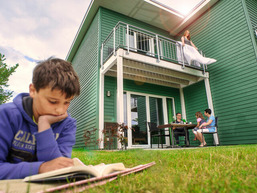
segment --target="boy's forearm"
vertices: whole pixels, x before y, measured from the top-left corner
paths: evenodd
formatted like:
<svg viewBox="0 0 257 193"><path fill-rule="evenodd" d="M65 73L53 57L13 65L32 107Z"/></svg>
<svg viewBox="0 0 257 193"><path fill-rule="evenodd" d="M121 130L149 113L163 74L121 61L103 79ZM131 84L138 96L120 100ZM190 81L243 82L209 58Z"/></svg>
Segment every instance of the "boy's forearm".
<svg viewBox="0 0 257 193"><path fill-rule="evenodd" d="M58 145L54 136L54 134L51 128L48 129L42 132L35 134L36 139L37 143L37 157L39 161L49 161L62 156L62 155L58 147Z"/></svg>
<svg viewBox="0 0 257 193"><path fill-rule="evenodd" d="M38 132L42 132L50 128L51 127L49 123L45 122L39 122L38 125Z"/></svg>
<svg viewBox="0 0 257 193"><path fill-rule="evenodd" d="M13 163L3 162L5 163L0 163L0 180L9 179L22 179L28 176L38 174L39 169L40 165L44 162L27 162Z"/></svg>

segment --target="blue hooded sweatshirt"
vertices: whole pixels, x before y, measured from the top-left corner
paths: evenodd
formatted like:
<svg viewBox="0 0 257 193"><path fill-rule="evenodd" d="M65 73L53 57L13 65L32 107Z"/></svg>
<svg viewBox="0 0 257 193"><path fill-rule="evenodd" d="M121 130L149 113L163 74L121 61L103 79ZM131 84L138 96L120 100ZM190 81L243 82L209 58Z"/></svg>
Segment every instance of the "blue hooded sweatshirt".
<svg viewBox="0 0 257 193"><path fill-rule="evenodd" d="M24 109L23 98L30 95L26 93L22 93L15 97L12 103L2 104L0 107L0 180L7 179L20 179L38 173L40 165L44 162L52 160L59 157L71 157L72 146L75 144L76 120L70 117L70 115L65 119L59 122L52 124L50 128L42 132L38 133L38 126ZM32 98L31 100L31 112L32 110Z"/></svg>

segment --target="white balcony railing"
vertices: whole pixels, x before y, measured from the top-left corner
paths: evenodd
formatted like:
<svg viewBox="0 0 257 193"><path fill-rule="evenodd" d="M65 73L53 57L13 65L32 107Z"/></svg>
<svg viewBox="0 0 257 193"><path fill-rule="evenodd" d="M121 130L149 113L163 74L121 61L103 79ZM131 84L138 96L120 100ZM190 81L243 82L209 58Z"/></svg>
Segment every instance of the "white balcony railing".
<svg viewBox="0 0 257 193"><path fill-rule="evenodd" d="M101 51L101 67L106 62L111 55L116 55L116 49L121 48L126 49L128 53L131 51L146 55L150 57L156 57L157 61L164 60L179 64L183 67L188 66L198 69L202 69L205 73L205 65L194 62L190 65L184 59L182 46L176 41L160 35L151 32L122 22L118 22L118 23L113 29L102 44ZM201 55L203 53L200 51Z"/></svg>

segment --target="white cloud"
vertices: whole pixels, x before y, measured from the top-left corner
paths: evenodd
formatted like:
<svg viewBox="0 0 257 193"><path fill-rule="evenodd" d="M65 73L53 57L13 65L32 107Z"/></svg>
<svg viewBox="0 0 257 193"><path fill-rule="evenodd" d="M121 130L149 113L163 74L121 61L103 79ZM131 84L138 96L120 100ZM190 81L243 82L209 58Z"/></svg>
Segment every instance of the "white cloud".
<svg viewBox="0 0 257 193"><path fill-rule="evenodd" d="M32 62L25 58L23 54L18 51L13 49L13 48L8 47L2 48L4 47L0 47L0 52L5 54L6 59L5 63L10 66L13 66L18 63L20 65L19 66L13 74L9 77L9 81L8 83L9 85L8 90L10 90L14 91L13 96L14 97L18 94L22 92L28 92L29 84L31 83L32 77L32 73L33 69L36 64L35 62Z"/></svg>
<svg viewBox="0 0 257 193"><path fill-rule="evenodd" d="M19 62L19 66L15 73L10 77L9 84L10 85L9 89L14 91L15 93L28 92L28 87L32 77L32 71L35 65L35 63L27 59L31 58L35 60L44 60L51 56L53 56L65 59L73 40L75 36L89 4L91 0L76 0L72 1L68 0L54 0L56 1L48 0L26 0L22 1L18 0L7 1L1 2L0 11L0 21L1 25L0 36L0 52L6 55L6 63L13 65Z"/></svg>

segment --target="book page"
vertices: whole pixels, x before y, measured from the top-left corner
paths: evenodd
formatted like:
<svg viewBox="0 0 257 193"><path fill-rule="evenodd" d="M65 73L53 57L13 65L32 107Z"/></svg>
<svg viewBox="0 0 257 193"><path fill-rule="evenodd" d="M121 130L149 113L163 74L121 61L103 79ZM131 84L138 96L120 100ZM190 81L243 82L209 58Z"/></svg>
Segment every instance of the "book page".
<svg viewBox="0 0 257 193"><path fill-rule="evenodd" d="M95 170L97 170L100 176L104 176L117 171L122 171L126 169L123 163L115 163L113 164L106 164L108 165L102 164L98 164L100 165L93 166Z"/></svg>
<svg viewBox="0 0 257 193"><path fill-rule="evenodd" d="M92 167L94 166L88 166L84 165L86 166L76 166L68 167L52 171L40 174L38 174L26 177L23 181L29 182L38 181L45 181L53 179L58 179L62 180L64 176L65 177L72 176L76 174L85 175L85 176L89 175L98 177L99 175L98 171L97 171Z"/></svg>
<svg viewBox="0 0 257 193"><path fill-rule="evenodd" d="M85 165L82 161L77 158L73 158L72 161L73 159L74 166L85 166Z"/></svg>

